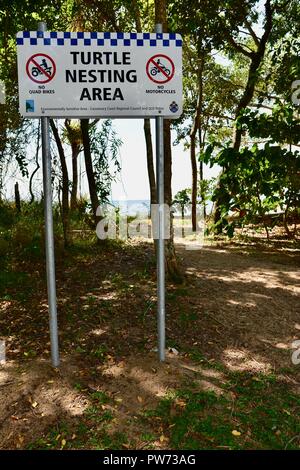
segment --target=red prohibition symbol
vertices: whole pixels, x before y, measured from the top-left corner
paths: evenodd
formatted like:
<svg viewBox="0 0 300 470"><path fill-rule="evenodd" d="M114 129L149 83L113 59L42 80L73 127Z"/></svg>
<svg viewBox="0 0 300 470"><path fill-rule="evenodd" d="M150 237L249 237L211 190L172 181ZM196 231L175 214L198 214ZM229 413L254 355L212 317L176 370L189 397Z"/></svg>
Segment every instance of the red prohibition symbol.
<svg viewBox="0 0 300 470"><path fill-rule="evenodd" d="M173 78L175 71L175 67L173 61L167 56L162 54L158 54L151 57L148 61L146 67L146 72L150 80L154 82L159 84L163 84L169 82Z"/></svg>
<svg viewBox="0 0 300 470"><path fill-rule="evenodd" d="M54 78L56 71L56 66L54 60L50 56L43 53L38 53L31 56L28 60L26 64L26 72L29 78L36 83L42 84L50 82Z"/></svg>

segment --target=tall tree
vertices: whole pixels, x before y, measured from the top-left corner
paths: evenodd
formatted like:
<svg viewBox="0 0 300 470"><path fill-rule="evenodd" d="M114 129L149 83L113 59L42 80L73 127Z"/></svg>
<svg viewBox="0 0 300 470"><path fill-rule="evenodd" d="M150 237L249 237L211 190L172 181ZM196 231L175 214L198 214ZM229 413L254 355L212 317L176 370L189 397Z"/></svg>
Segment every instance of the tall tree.
<svg viewBox="0 0 300 470"><path fill-rule="evenodd" d="M171 138L170 119L164 119L163 131L164 135L164 182L165 202L170 208L172 204L172 159ZM175 251L174 241L173 220L171 215L170 226L170 237L166 242L166 262L167 272L171 279L178 282L182 279L176 256ZM155 20L156 24L162 24L163 32L168 32L167 9L167 0L155 0Z"/></svg>
<svg viewBox="0 0 300 470"><path fill-rule="evenodd" d="M69 180L68 171L64 149L59 133L58 129L53 119L50 119L50 126L54 136L59 156L62 174L62 216L64 236L64 241L66 247L69 243Z"/></svg>
<svg viewBox="0 0 300 470"><path fill-rule="evenodd" d="M82 136L83 147L85 163L86 170L89 188L91 202L94 220L96 226L97 220L97 216L96 216L98 205L99 207L99 201L98 197L95 177L92 160L89 131L90 124L89 123L89 119L81 119L80 121Z"/></svg>
<svg viewBox="0 0 300 470"><path fill-rule="evenodd" d="M264 20L263 33L261 38L258 37L248 20L245 20L245 24L251 35L254 45L255 45L254 50L250 50L235 41L230 34L226 35L230 45L239 53L250 59L250 62L247 81L245 89L237 106L235 114L236 120L241 112L243 110L247 107L253 98L256 84L257 84L259 77L259 69L264 58L267 43L272 30L273 20L273 16L275 11L275 7L271 5L271 0L266 0L264 7L265 12L264 15ZM235 150L239 150L241 144L242 132L241 126L236 126L233 147Z"/></svg>
<svg viewBox="0 0 300 470"><path fill-rule="evenodd" d="M72 157L72 186L71 193L70 206L71 210L75 210L77 206L78 182L78 157L82 149L82 135L80 125L77 121L68 119L66 119L65 122L66 135L71 147Z"/></svg>
<svg viewBox="0 0 300 470"><path fill-rule="evenodd" d="M146 153L148 176L150 192L150 200L151 204L155 204L157 202L156 187L155 173L154 168L153 147L152 140L150 119L145 117L144 122L144 132L146 147ZM133 0L132 3L134 14L137 33L142 33L142 28L140 10L137 0Z"/></svg>
<svg viewBox="0 0 300 470"><path fill-rule="evenodd" d="M31 200L30 198L30 203L33 203L35 198L33 190L33 178L40 168L39 159L40 143L41 131L40 127L41 127L40 121L39 121L37 129L37 139L36 143L35 160L35 164L36 166L32 173L31 172L29 183L29 189Z"/></svg>

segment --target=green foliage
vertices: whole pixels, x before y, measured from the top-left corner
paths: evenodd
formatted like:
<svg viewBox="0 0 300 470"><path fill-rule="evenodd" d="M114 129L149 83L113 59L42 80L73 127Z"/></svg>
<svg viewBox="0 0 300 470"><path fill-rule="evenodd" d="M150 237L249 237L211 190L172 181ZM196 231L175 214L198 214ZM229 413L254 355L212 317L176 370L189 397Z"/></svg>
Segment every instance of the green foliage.
<svg viewBox="0 0 300 470"><path fill-rule="evenodd" d="M25 259L40 259L44 257L44 210L42 201L30 204L23 202L22 207L22 212L18 215L13 205L8 203L0 205L0 253L6 256L14 254ZM57 251L63 250L63 234L59 211L55 205L54 210L54 232Z"/></svg>
<svg viewBox="0 0 300 470"><path fill-rule="evenodd" d="M299 52L300 44L299 35L293 35L289 32L277 31L278 35L277 40L273 46L270 55L270 65L272 68L272 76L274 83L274 87L277 95L282 96L289 102L291 98L291 90L292 82L299 79L300 75L300 65ZM295 26L297 22L295 17L292 22L288 26L288 28ZM299 28L299 21L298 26Z"/></svg>
<svg viewBox="0 0 300 470"><path fill-rule="evenodd" d="M273 107L271 113L262 113L257 110L253 111L248 108L241 113L237 121L237 125L245 131L249 132L250 137L258 138L269 139L270 143L286 143L292 145L298 144L300 137L300 121L298 116L295 116L295 111L292 104L284 104L278 101Z"/></svg>
<svg viewBox="0 0 300 470"><path fill-rule="evenodd" d="M258 14L255 8L258 4L258 0L242 0L238 2L234 0L224 0L221 2L217 0L193 0L189 1L189 8L184 0L173 0L169 2L170 19L173 29L176 26L179 31L186 34L190 32L197 34L200 39L201 47L209 49L224 47L226 43L226 35L231 34L238 36L239 27L246 21L252 22L257 20Z"/></svg>
<svg viewBox="0 0 300 470"><path fill-rule="evenodd" d="M8 202L0 201L0 232L1 234L2 230L9 229L14 223L17 217L16 211L14 206L13 204Z"/></svg>
<svg viewBox="0 0 300 470"><path fill-rule="evenodd" d="M216 178L213 178L209 179L203 179L198 182L198 193L200 197L202 205L206 206L206 205L208 201L212 200L213 194L215 190L216 182Z"/></svg>
<svg viewBox="0 0 300 470"><path fill-rule="evenodd" d="M113 128L111 119L107 119L102 124L99 131L96 126L91 126L90 135L90 141L91 151L93 155L93 162L98 196L101 203L107 202L111 191L111 183L114 181L117 174L120 170L120 164L118 159L119 155L119 149L123 142L117 136L116 132Z"/></svg>
<svg viewBox="0 0 300 470"><path fill-rule="evenodd" d="M220 185L216 188L213 199L221 198L224 202L222 207L223 221L230 211L240 211L240 221L248 222L255 220L256 215L263 217L269 212L276 209L297 211L300 203L300 183L299 179L300 169L300 155L298 151L292 152L277 146L272 146L267 143L262 149L255 144L250 148L245 147L239 152L229 147L223 149L212 158L212 161L227 169L220 177ZM229 236L233 234L234 225L226 223ZM205 158L210 158L207 153Z"/></svg>
<svg viewBox="0 0 300 470"><path fill-rule="evenodd" d="M178 192L177 193L174 197L173 204L172 202L173 207L178 208L179 208L181 213L184 214L186 206L190 204L191 204L191 198L190 193L191 195L191 190L189 189L185 189Z"/></svg>
<svg viewBox="0 0 300 470"><path fill-rule="evenodd" d="M300 155L298 151L292 151L292 145L299 143L300 127L300 121L292 105L283 102L278 100L270 113L263 113L257 110L246 109L241 112L237 120L237 126L254 139L265 139L266 143L262 147L255 143L251 148L246 147L238 151L229 146L224 146L220 151L216 153L217 143L213 143L207 146L201 157L204 162L212 165L217 164L224 169L220 177L220 181L213 195L213 200L222 201L221 213L222 217L218 223L224 225L228 235L232 236L234 232L235 222L229 224L227 217L230 211L239 213L238 224L256 221L258 216L265 220L266 214L277 209L285 213L286 218L290 212L297 216L300 203L300 184L299 180L300 168ZM289 144L289 150L282 148L282 144Z"/></svg>
<svg viewBox="0 0 300 470"><path fill-rule="evenodd" d="M264 9L258 0L221 0L190 0L188 9L184 0L171 0L167 3L168 29L183 34L183 57L184 111L182 117L172 125L177 132L175 143L184 142L186 149L190 146L190 136L194 126L197 106L199 111L195 143L203 161L208 162L207 152L203 152L204 146L217 140L224 147L231 137L237 106L243 95L249 71L250 58L249 53L257 50L257 39L253 32L261 20L259 11L264 15ZM0 193L3 171L16 162L23 177L27 177L30 159L28 155L28 143L36 131L29 121L21 119L17 111L18 95L16 80L16 54L15 35L18 30L35 29L38 21L46 21L49 30L130 31L139 28L150 31L154 29L155 2L120 0L55 0L50 4L44 0L16 2L4 0L0 8L0 78L4 81L7 92L7 103L0 108ZM274 103L268 96L275 94L278 99L271 114L245 110L239 115L237 127L242 129L245 135L255 138L266 139L271 143L295 145L298 141L299 125L295 109L282 103L282 98L290 99L292 81L299 78L299 1L271 0L273 27L266 49L264 61L257 72L253 102L258 101L258 105ZM111 189L111 184L119 170L118 153L121 142L112 127L110 119L100 124L92 123L90 131L94 170L98 195L101 202L108 201ZM276 177L284 189L284 195L265 195L276 189L262 161L262 182L254 185L256 191L262 191L259 198L251 189L252 195L246 198L252 208L248 213L266 213L278 196L282 205L287 201L292 208L297 206L297 184L286 180L284 169L281 177L277 171ZM245 174L240 162L234 162L235 154L224 149L216 159L211 153L213 162L217 161L229 174L222 181L227 188L218 187L215 191L214 200L220 192L226 193L222 210L223 222L229 209L245 202L241 198L229 192L231 174L234 187L238 184L234 174L237 167L242 188L246 188L255 179ZM201 181L198 195L205 206L213 190L209 181ZM227 225L228 234L233 234L233 226ZM255 157L260 158L260 153L249 150ZM247 50L248 54L244 54L240 51ZM291 157L283 156L290 161Z"/></svg>

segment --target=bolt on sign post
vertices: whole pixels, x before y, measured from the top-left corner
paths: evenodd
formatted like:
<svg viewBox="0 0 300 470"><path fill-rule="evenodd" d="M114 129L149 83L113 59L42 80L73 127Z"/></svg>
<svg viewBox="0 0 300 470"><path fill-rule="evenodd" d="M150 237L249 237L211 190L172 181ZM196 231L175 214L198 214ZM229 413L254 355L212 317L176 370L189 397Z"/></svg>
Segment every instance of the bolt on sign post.
<svg viewBox="0 0 300 470"><path fill-rule="evenodd" d="M162 25L156 25L156 33L47 32L45 23L40 23L37 31L22 31L17 34L18 77L19 87L19 107L21 115L26 118L41 118L42 124L43 152L43 171L45 202L46 242L46 257L52 362L54 366L59 366L55 280L51 180L51 161L49 139L49 118L156 118L156 150L157 190L159 207L158 228L159 237L157 254L158 286L158 345L159 357L163 362L165 355L165 281L164 238L168 238L164 231L164 171L163 118L176 119L182 114L182 37L175 33L162 33Z"/></svg>

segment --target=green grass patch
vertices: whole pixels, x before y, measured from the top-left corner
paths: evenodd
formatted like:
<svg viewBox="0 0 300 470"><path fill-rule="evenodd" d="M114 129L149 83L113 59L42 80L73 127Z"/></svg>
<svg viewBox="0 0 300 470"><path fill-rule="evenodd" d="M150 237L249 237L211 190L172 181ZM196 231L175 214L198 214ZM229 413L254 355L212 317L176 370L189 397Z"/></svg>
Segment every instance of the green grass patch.
<svg viewBox="0 0 300 470"><path fill-rule="evenodd" d="M262 374L238 373L227 373L227 382L218 386L223 387L223 393L217 395L211 391L197 391L194 383L183 389L174 391L160 401L156 409L144 410L140 417L149 427L152 423L159 422L164 428L163 434L169 438L169 447L175 449L230 449L234 450L245 449L298 449L300 442L300 396L288 391L286 384L279 381L274 374Z"/></svg>
<svg viewBox="0 0 300 470"><path fill-rule="evenodd" d="M26 300L32 292L33 288L32 283L30 277L26 272L8 271L0 271L0 299L3 300L20 300L18 301ZM22 289L19 287L22 286Z"/></svg>

